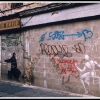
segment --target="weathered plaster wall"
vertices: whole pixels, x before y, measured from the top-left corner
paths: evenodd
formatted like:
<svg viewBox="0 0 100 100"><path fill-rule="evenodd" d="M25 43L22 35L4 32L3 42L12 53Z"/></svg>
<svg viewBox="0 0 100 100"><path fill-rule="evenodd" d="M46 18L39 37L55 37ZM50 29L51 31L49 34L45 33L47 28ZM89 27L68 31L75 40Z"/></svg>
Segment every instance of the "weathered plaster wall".
<svg viewBox="0 0 100 100"><path fill-rule="evenodd" d="M0 13L0 17L3 16L7 15L5 16L13 14L17 12L24 11L25 10L34 8L42 6L49 4L49 2L47 3L42 3L44 2L39 3L35 3L29 2L30 3L26 2L22 2L23 4L23 6L15 9L11 9L11 4L13 3L0 3L0 11L1 9ZM4 12L3 13L3 11L4 11Z"/></svg>
<svg viewBox="0 0 100 100"><path fill-rule="evenodd" d="M7 80L7 75L8 69L12 68L11 67L11 64L9 63L3 62L7 59L10 59L11 58L13 53L15 52L16 53L17 61L17 66L20 71L21 71L21 74L22 76L24 72L24 68L23 55L23 47L24 49L23 44L23 37L21 33L12 33L8 34L10 33L2 35L1 36L1 60L2 68L1 69L2 79ZM21 75L20 77L20 79L22 79Z"/></svg>
<svg viewBox="0 0 100 100"><path fill-rule="evenodd" d="M75 22L67 24L54 25L50 26L46 26L25 31L25 33L24 40L26 36L27 38L27 42L23 41L27 44L26 46L29 57L30 56L32 63L33 71L35 78L33 85L53 89L62 90L76 93L83 94L100 95L100 89L99 91L100 85L99 87L100 81L100 72L99 74L100 68L100 54L99 52L100 48L99 44L100 40L100 27L99 29L100 24L100 20L91 20L89 21ZM85 59L85 55L88 55L90 59L88 60L91 62L86 61ZM79 68L85 70L82 72L77 69ZM86 69L84 69L84 67L85 65ZM84 84L81 83L83 82Z"/></svg>

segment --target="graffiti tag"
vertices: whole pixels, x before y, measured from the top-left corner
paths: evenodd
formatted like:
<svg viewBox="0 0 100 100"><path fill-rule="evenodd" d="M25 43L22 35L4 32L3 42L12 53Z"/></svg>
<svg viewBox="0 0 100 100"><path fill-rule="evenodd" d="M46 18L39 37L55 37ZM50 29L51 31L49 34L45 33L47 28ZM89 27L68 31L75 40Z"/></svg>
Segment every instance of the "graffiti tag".
<svg viewBox="0 0 100 100"><path fill-rule="evenodd" d="M40 39L39 42L43 42L44 40L56 40L56 39L60 40L64 40L66 36L77 36L79 38L83 36L84 37L84 41L85 41L90 38L92 38L93 34L93 32L87 29L83 29L85 30L82 30L82 32L78 32L74 34L65 34L64 31L56 31L53 33L51 32L47 34L48 33L43 34ZM47 38L48 39L46 39L46 35L48 35Z"/></svg>

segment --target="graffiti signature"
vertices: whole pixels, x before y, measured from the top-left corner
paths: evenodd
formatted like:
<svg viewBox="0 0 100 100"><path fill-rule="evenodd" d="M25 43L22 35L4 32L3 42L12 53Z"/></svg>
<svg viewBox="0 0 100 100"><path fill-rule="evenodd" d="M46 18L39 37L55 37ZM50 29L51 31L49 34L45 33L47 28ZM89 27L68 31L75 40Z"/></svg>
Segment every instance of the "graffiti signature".
<svg viewBox="0 0 100 100"><path fill-rule="evenodd" d="M53 45L49 45L41 43L40 42L40 46L42 54L51 55L57 56L58 54L58 57L63 58L64 56L68 57L72 57L72 53L68 52L68 47L65 45L58 45L60 46Z"/></svg>
<svg viewBox="0 0 100 100"><path fill-rule="evenodd" d="M56 39L60 40L64 40L66 36L77 36L78 38L83 36L84 37L84 41L85 41L90 38L92 38L93 34L93 32L87 29L83 29L85 30L82 30L82 32L78 32L74 34L65 34L64 31L55 31L53 34L52 32L48 33L48 37L49 38L45 39L45 37L47 33L43 34L40 39L39 42L43 42L44 40L56 40Z"/></svg>
<svg viewBox="0 0 100 100"><path fill-rule="evenodd" d="M79 61L72 59L74 60L68 59L63 60L65 59L57 59L58 62L55 61L57 60L53 57L52 59L55 64L56 64L56 68L57 72L61 74L62 76L63 81L65 79L66 79L66 83L68 83L70 80L70 76L72 76L76 78L78 78L80 74L75 65L76 61L77 62ZM61 62L61 67L60 65ZM62 65L63 64L65 65ZM66 77L68 78L65 78Z"/></svg>
<svg viewBox="0 0 100 100"><path fill-rule="evenodd" d="M77 53L81 53L84 54L86 50L85 51L85 46L81 43L77 43L79 44L73 45L75 46L71 48L74 49ZM83 49L82 50L82 48L83 48Z"/></svg>

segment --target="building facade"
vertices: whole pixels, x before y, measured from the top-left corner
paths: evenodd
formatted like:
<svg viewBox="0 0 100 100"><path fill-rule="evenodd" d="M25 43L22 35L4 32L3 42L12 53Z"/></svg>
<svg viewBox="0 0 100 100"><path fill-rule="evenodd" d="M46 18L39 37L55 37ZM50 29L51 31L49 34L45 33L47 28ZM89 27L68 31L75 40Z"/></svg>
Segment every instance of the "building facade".
<svg viewBox="0 0 100 100"><path fill-rule="evenodd" d="M100 32L99 26L100 20L99 15L100 17L100 4L86 4L64 3L51 3L49 4L45 4L41 6L35 7L34 7L30 9L21 10L11 15L12 16L12 20L11 17L3 16L1 18L1 22L0 27L2 27L2 23L8 22L7 20L13 21L18 19L20 22L20 26L16 27L13 28L11 24L8 25L10 29L4 28L6 29L1 30L1 66L1 78L5 80L7 80L7 71L8 71L7 67L11 66L9 64L4 62L5 59L9 59L12 55L13 52L15 52L17 56L17 66L20 71L21 71L20 81L23 85L25 83L30 84L36 86L52 89L54 89L71 92L74 93L91 95L98 96L100 95L100 56L99 52L100 48L99 46L100 36ZM15 25L17 24L13 24L13 26Z"/></svg>

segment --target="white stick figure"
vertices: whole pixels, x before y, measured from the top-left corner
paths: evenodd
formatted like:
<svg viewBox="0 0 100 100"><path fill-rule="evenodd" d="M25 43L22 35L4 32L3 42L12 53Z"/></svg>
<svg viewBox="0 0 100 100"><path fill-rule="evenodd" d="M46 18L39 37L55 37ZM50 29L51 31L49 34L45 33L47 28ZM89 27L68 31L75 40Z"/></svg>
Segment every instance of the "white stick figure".
<svg viewBox="0 0 100 100"><path fill-rule="evenodd" d="M80 76L80 80L83 85L84 89L85 89L85 93L83 94L87 94L88 92L86 89L84 82L85 83L89 86L89 91L90 89L89 79L91 76L94 77L96 76L95 67L95 65L99 67L100 67L100 66L96 61L90 60L89 61L89 56L87 55L85 55L85 59L87 62L85 64L83 69L80 69L77 65L77 63L75 63L75 65L80 72L82 72L86 71L86 68L90 69L88 70L90 71L86 72Z"/></svg>

